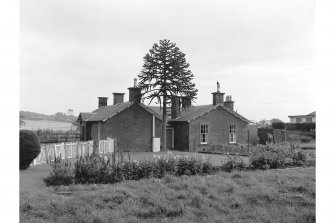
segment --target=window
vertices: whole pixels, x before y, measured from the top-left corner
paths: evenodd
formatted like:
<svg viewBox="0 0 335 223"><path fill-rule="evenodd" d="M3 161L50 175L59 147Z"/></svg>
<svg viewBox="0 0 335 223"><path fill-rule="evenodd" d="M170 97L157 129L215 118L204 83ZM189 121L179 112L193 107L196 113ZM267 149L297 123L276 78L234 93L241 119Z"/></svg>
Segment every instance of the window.
<svg viewBox="0 0 335 223"><path fill-rule="evenodd" d="M296 118L296 122L299 123L301 122L301 118Z"/></svg>
<svg viewBox="0 0 335 223"><path fill-rule="evenodd" d="M312 122L312 118L306 118L306 122L310 122L308 123Z"/></svg>
<svg viewBox="0 0 335 223"><path fill-rule="evenodd" d="M208 125L206 124L201 124L200 133L200 143L203 144L207 144L208 142Z"/></svg>
<svg viewBox="0 0 335 223"><path fill-rule="evenodd" d="M236 126L234 125L230 125L229 132L229 143L236 143Z"/></svg>

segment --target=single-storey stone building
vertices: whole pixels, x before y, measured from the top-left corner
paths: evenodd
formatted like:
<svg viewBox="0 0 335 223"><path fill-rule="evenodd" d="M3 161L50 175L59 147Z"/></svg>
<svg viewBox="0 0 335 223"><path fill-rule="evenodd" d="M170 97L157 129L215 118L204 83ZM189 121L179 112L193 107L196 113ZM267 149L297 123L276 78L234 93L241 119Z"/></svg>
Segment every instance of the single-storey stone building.
<svg viewBox="0 0 335 223"><path fill-rule="evenodd" d="M171 106L168 110L167 141L167 148L172 150L193 151L203 150L210 146L215 145L242 144L247 142L247 126L249 121L238 113L234 111L234 101L231 100L231 96L227 96L224 102L224 95L219 89L213 93L213 103L208 105L192 106L190 99L176 96L172 98ZM103 97L99 97L99 108L91 112L83 112L79 114L78 121L80 124L81 140L105 139L108 137L117 139L117 145L125 151L159 151L160 144L160 140L162 133L162 111L159 107L144 105L141 101L141 89L135 85L129 89L129 102L123 102L124 93L113 93L113 105L107 105L107 98Z"/></svg>

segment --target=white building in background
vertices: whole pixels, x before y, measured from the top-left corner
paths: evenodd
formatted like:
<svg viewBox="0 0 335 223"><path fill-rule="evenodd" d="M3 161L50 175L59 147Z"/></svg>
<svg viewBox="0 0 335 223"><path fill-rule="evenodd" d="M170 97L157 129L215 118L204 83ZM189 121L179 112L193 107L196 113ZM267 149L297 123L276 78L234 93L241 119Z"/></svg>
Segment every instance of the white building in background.
<svg viewBox="0 0 335 223"><path fill-rule="evenodd" d="M315 111L311 113L306 115L302 115L288 116L290 119L290 123L315 123L316 121L316 113Z"/></svg>

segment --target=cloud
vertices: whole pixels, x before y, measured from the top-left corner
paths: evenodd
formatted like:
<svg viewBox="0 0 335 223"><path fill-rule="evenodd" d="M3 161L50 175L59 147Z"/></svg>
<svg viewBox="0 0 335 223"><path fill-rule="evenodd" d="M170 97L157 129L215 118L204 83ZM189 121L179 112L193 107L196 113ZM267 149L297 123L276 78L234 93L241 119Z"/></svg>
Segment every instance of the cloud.
<svg viewBox="0 0 335 223"><path fill-rule="evenodd" d="M210 92L214 91L216 81L220 80L227 91L239 100L237 104L248 118L249 114L254 119L273 113L265 106L276 101L279 107L273 108L280 110L279 106L286 107L288 101L296 101L296 98L306 97L306 104L300 107L307 110L314 105L310 100L314 94L307 86L312 83L312 72L310 66L314 59L314 1L296 0L270 1L266 0L206 1L177 0L167 1L148 0L144 1L90 1L86 0L76 1L59 0L55 1L43 0L33 0L20 2L20 108L37 112L54 113L65 107L71 107L78 111L89 111L96 106L96 96L111 96L114 91L127 93L127 87L132 84L132 79L140 72L144 56L156 41L168 37L186 54L186 58L195 76L195 82L199 90L199 104L212 102ZM251 98L262 110L255 111L250 102ZM298 88L294 83L302 83ZM292 111L296 107L292 102ZM294 113L300 113L298 107ZM281 85L284 90L280 91Z"/></svg>

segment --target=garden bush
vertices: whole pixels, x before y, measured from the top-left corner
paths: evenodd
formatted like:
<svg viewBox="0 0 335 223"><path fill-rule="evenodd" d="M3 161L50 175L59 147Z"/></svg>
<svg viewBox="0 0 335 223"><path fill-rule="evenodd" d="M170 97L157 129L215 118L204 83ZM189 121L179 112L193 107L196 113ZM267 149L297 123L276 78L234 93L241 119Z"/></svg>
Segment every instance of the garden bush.
<svg viewBox="0 0 335 223"><path fill-rule="evenodd" d="M20 170L28 168L33 160L38 156L41 150L41 148L39 140L37 136L34 132L27 130L20 130Z"/></svg>
<svg viewBox="0 0 335 223"><path fill-rule="evenodd" d="M44 179L46 186L54 186L69 185L74 183L74 176L73 172L71 168L71 163L67 162L69 161L67 160L63 162L59 156L58 159L57 157L52 165L52 171L49 175L49 176Z"/></svg>
<svg viewBox="0 0 335 223"><path fill-rule="evenodd" d="M238 170L243 170L245 167L243 160L240 156L232 156L228 155L228 161L224 162L221 167L221 171L222 170L229 172L230 172L235 169Z"/></svg>
<svg viewBox="0 0 335 223"><path fill-rule="evenodd" d="M297 149L292 149L288 143L283 143L276 145L258 145L252 152L250 158L250 164L252 168L259 169L272 169L288 167L305 166L315 166L315 160L311 159L308 159L308 157L305 153L301 151L297 151Z"/></svg>
<svg viewBox="0 0 335 223"><path fill-rule="evenodd" d="M297 166L302 166L306 165L307 159L307 155L304 153L300 151L293 153L292 158L292 165Z"/></svg>
<svg viewBox="0 0 335 223"><path fill-rule="evenodd" d="M67 185L72 183L79 184L83 184L116 183L125 180L137 180L154 177L157 178L161 178L167 175L176 175L174 176L188 175L207 174L212 171L212 165L209 159L205 159L204 157L179 155L174 156L171 152L167 155L159 156L154 156L154 160L129 161L112 164L108 158L95 154L89 156L84 158L80 158L75 164L73 170L71 170L71 166L63 164L61 160L57 160L53 165L53 172L44 180L47 186Z"/></svg>
<svg viewBox="0 0 335 223"><path fill-rule="evenodd" d="M289 156L289 153L284 149L268 146L257 146L257 148L253 151L252 152L250 158L250 163L253 168L260 169L273 169L286 167L285 166L286 161Z"/></svg>
<svg viewBox="0 0 335 223"><path fill-rule="evenodd" d="M104 180L105 182L108 178L109 173L110 175L109 165L110 167L110 160L108 159L104 159L104 157L94 154L92 154L92 155L84 157L80 157L78 161L75 163L74 174L75 178L75 182L83 184L88 183L105 183Z"/></svg>

